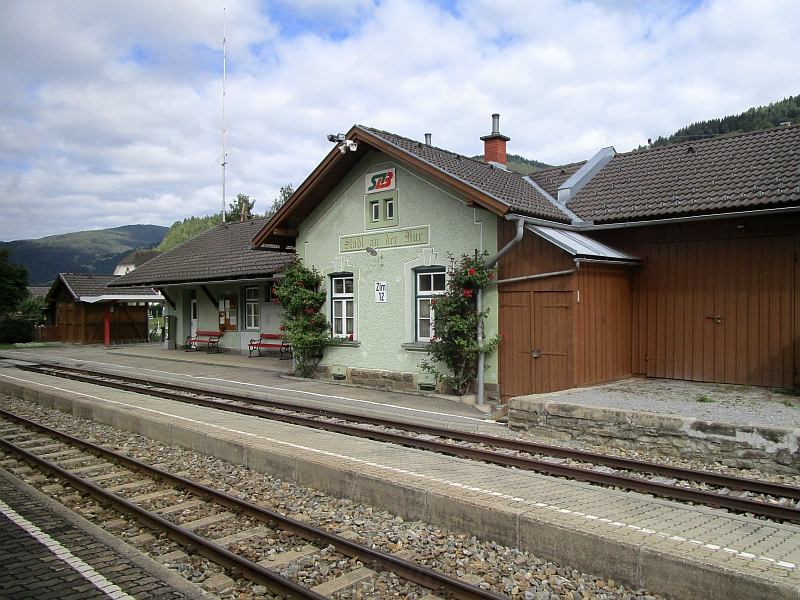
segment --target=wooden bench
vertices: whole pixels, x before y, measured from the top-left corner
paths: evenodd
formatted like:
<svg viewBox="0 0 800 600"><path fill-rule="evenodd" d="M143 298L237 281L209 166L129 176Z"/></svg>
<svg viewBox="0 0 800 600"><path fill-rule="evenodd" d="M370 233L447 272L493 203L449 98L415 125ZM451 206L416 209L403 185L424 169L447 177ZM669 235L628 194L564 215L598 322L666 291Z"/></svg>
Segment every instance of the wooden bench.
<svg viewBox="0 0 800 600"><path fill-rule="evenodd" d="M212 348L215 348L220 353L219 341L225 330L222 331L196 331L194 337L190 336L186 337L186 346L185 351L198 350L198 345L207 345L207 352L211 352Z"/></svg>
<svg viewBox="0 0 800 600"><path fill-rule="evenodd" d="M291 344L285 340L283 334L265 333L261 333L259 338L251 339L248 345L249 351L249 356L252 357L252 352L257 351L259 356L262 356L261 349L278 349L280 353L280 359L284 359L284 354L291 356L292 352Z"/></svg>

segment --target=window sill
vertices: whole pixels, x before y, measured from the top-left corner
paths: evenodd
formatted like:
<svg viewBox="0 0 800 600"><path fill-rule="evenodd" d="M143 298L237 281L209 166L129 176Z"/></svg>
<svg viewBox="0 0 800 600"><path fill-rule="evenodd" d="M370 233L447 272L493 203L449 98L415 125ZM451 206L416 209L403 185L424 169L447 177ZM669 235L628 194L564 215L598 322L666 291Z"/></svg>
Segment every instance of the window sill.
<svg viewBox="0 0 800 600"><path fill-rule="evenodd" d="M342 340L333 344L333 345L337 347L360 347L361 342L356 340L351 340L344 338L332 338L336 340Z"/></svg>
<svg viewBox="0 0 800 600"><path fill-rule="evenodd" d="M405 343L400 346L407 351L416 352L427 352L429 344L428 342L414 342L410 343Z"/></svg>

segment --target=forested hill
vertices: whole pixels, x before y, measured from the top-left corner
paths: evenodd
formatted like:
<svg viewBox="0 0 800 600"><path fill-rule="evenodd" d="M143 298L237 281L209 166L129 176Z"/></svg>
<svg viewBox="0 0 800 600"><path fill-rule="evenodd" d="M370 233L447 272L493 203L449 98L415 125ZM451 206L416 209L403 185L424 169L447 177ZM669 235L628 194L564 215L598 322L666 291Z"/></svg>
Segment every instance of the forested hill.
<svg viewBox="0 0 800 600"><path fill-rule="evenodd" d="M12 251L11 260L16 263L26 265L30 271L29 285L38 286L49 285L60 272L111 274L120 260L127 254L137 248L149 249L159 245L167 231L166 227L151 225L128 225L114 228L71 233L35 239L0 242L0 247L7 247Z"/></svg>
<svg viewBox="0 0 800 600"><path fill-rule="evenodd" d="M222 221L220 213L202 217L190 217L183 220L174 222L167 232L157 249L163 251L169 250L217 225L221 224Z"/></svg>
<svg viewBox="0 0 800 600"><path fill-rule="evenodd" d="M663 146L710 138L731 133L742 133L772 128L787 122L794 124L800 123L800 94L771 104L750 109L738 115L727 116L722 118L699 122L680 129L668 137L659 136L654 142L653 146Z"/></svg>
<svg viewBox="0 0 800 600"><path fill-rule="evenodd" d="M522 156L514 154L507 154L507 168L511 171L525 175L534 172L543 170L551 167L551 165L538 161L526 158ZM473 157L475 160L484 161L484 155L478 155Z"/></svg>

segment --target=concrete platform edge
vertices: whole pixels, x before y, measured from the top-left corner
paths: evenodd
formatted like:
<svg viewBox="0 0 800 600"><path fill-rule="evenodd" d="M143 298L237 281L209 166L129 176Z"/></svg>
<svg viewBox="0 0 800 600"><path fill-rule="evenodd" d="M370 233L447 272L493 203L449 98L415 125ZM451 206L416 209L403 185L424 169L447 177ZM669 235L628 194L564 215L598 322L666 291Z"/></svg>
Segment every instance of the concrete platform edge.
<svg viewBox="0 0 800 600"><path fill-rule="evenodd" d="M504 508L477 500L465 492L462 497L451 488L380 479L374 472L342 467L332 461L319 460L205 431L200 431L186 425L166 424L147 414L126 414L72 394L38 390L0 379L0 392L25 399L81 417L158 439L226 460L234 458L254 470L297 482L327 493L374 505L393 512L408 520L422 519L432 524L534 553L540 558L568 565L579 570L602 575L635 588L646 587L669 598L730 600L800 599L800 588L770 577L739 573L716 566L689 561L677 553L646 542L630 543L585 527L570 527L548 520L546 511L510 505Z"/></svg>
<svg viewBox="0 0 800 600"><path fill-rule="evenodd" d="M193 600L215 598L205 591L185 579L175 572L165 567L93 523L85 519L4 469L0 468L0 476L17 489L79 529L114 551L151 575Z"/></svg>

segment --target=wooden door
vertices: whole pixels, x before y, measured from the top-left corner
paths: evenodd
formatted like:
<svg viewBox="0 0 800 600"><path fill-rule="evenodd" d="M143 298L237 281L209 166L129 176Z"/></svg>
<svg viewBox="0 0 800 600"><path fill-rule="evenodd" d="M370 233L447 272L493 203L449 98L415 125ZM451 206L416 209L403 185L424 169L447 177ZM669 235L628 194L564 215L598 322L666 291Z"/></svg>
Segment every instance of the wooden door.
<svg viewBox="0 0 800 600"><path fill-rule="evenodd" d="M567 389L573 386L572 367L572 313L571 304L572 292L534 292L533 297L532 360L533 382L534 393L543 393Z"/></svg>
<svg viewBox="0 0 800 600"><path fill-rule="evenodd" d="M504 401L511 397L536 393L544 393L573 387L573 327L571 303L572 292L526 292L505 292L500 297L501 330L506 336L499 349L501 390Z"/></svg>
<svg viewBox="0 0 800 600"><path fill-rule="evenodd" d="M647 299L646 370L647 376L722 383L732 383L776 387L793 387L793 353L794 241L792 236L759 237L651 244L646 279Z"/></svg>

